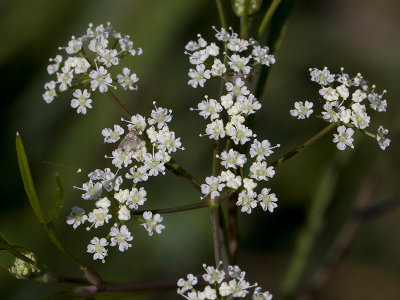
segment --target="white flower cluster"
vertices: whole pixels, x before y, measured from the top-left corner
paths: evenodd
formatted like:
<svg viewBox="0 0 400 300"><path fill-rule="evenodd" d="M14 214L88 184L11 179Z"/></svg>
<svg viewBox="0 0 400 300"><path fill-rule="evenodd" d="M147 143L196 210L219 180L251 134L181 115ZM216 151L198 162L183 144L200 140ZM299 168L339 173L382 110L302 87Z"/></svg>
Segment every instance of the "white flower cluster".
<svg viewBox="0 0 400 300"><path fill-rule="evenodd" d="M370 133L364 130L370 125L370 117L367 110L374 110L380 112L385 112L387 107L387 101L382 98L386 92L385 89L380 95L375 92L375 85L370 86L364 79L360 73L352 78L347 74L342 72L345 70L341 67L341 74L331 74L326 66L322 71L316 68L310 69L311 80L317 83L321 86L319 93L323 100L323 106L322 117L325 121L339 124L338 128L333 140L339 150L345 150L347 146L353 148L353 140L354 128L376 138L381 149L384 150L389 146L391 140L386 137L388 130L380 126L376 135ZM313 112L313 103L308 101L302 102L295 102L295 108L289 111L291 115L300 119L308 118Z"/></svg>
<svg viewBox="0 0 400 300"><path fill-rule="evenodd" d="M260 287L254 288L258 285L256 283L252 285L247 281L245 279L245 272L241 271L238 266L228 266L228 273L226 276L225 271L219 269L222 263L222 262L216 267L203 265L206 272L202 276L203 279L207 284L203 290L199 291L193 287L198 284L198 278L192 274L188 274L186 279L182 278L178 280L177 285L178 286L177 293L185 298L189 300L201 300L208 299L212 300L217 299L224 299L245 298L249 293L249 289L255 288L251 298L254 300L271 300L273 296L267 291L262 293Z"/></svg>
<svg viewBox="0 0 400 300"><path fill-rule="evenodd" d="M67 223L75 229L86 221L93 224L86 230L100 227L109 222L113 217L117 219L111 229L107 238L93 238L86 251L93 254L93 258L103 260L107 254L106 246L116 246L122 252L128 249L133 238L127 227L124 223L132 218L131 211L139 209L146 201L147 191L142 187L137 187L138 183L147 181L149 177L165 173L165 164L171 159L170 154L179 149L183 150L180 139L176 137L174 132L169 130L167 123L171 121L172 117L170 110L156 106L154 101L155 109L151 111L151 115L148 119L140 115L132 116L130 120L125 120L128 124L128 133L121 139L125 131L120 125L114 125L113 129L109 128L103 129L104 142L113 143L120 141L119 145L112 153L112 163L117 169L114 174L109 167L103 170L97 169L88 175L89 181L83 184L79 189L84 191L81 197L85 200L95 200L95 208L86 215L84 209L74 206L72 212L67 218ZM138 220L150 236L155 232L160 234L165 227L161 223L163 219L159 214L153 215L151 211L146 211ZM124 181L123 177L129 181L130 190L121 188ZM124 176L119 175L124 170Z"/></svg>
<svg viewBox="0 0 400 300"><path fill-rule="evenodd" d="M191 79L187 83L195 88L198 86L203 87L207 79L236 75L243 77L249 75L253 67L258 64L269 66L275 63L275 59L273 55L269 54L269 48L260 46L256 40L250 40L240 39L237 34L230 29L230 33L223 28L219 32L214 26L213 28L216 32L215 38L224 44L224 48L226 52L221 52L221 48L213 42L209 44L199 33L197 41L190 41L186 46L185 54L188 54L190 63L196 68L190 69L188 74ZM236 91L240 92L240 87L236 87Z"/></svg>
<svg viewBox="0 0 400 300"><path fill-rule="evenodd" d="M19 258L15 258L13 265L9 268L9 274L13 276L18 279L27 279L35 277L39 275L42 271L39 267L39 266L31 264ZM26 250L25 249L22 253L22 254L36 263L38 262L38 259L34 253Z"/></svg>
<svg viewBox="0 0 400 300"><path fill-rule="evenodd" d="M50 59L51 64L46 68L50 75L55 74L56 79L48 82L44 85L45 91L42 96L47 103L51 103L58 93L70 90L74 90L73 94L74 98L71 101L71 107L76 108L78 113L85 114L92 106L91 93L98 89L100 93L106 93L110 87L116 89L116 82L125 90L137 90L136 82L140 79L125 66L120 74L113 76L110 71L112 67L117 66L122 58L129 54L134 56L143 54L141 49L134 49L133 44L129 36L115 31L108 22L107 26L100 25L95 28L90 23L85 35L76 38L73 36L66 47L59 47L59 50L64 50L68 57L65 60L60 54L55 57Z"/></svg>
<svg viewBox="0 0 400 300"><path fill-rule="evenodd" d="M223 29L216 34L217 39L224 42L227 49L233 53L227 62L228 66L224 65L219 59L215 58L212 70L216 69L215 65L219 64L222 71L218 73L211 71L213 76L221 76L225 83L225 94L218 99L209 99L207 95L198 105L197 108L191 108L192 111L199 111L200 116L211 121L206 127L205 135L214 140L220 140L226 137L228 148L217 156L220 160L223 170L220 175L207 177L201 187L203 198L208 197L212 199L219 197L224 188L231 192L239 190L237 205L241 207L241 211L250 214L259 202L263 210L272 212L276 206L277 197L266 188L262 189L261 193L257 194L255 190L259 181L267 181L275 175L274 167L267 165L265 158L271 155L275 147L268 140L258 141L250 128L245 125L246 118L253 114L261 108L261 104L249 90L246 84L246 76L250 74L251 67L246 65L252 59L257 63L269 65L275 62L273 56L268 54L268 47L261 48L253 41L239 39L237 34L233 32L229 33ZM208 44L200 35L197 42L190 41L185 48L192 52L189 61L204 70L207 58L219 55L219 48L214 43ZM245 177L243 170L249 158L244 154L240 153L242 146L252 141L249 156L255 160L250 166L249 173ZM239 54L249 51L249 47L253 47L252 55L240 57ZM246 60L240 69L234 59ZM204 81L198 81L199 86L203 86ZM196 88L197 83L191 83Z"/></svg>

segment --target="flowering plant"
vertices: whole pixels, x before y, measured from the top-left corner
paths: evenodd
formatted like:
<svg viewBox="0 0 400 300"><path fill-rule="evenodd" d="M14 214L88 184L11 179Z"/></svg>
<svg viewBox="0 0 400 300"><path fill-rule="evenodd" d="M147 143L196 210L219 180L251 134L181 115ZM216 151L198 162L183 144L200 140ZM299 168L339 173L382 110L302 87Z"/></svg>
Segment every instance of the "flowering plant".
<svg viewBox="0 0 400 300"><path fill-rule="evenodd" d="M16 143L20 169L26 192L35 215L52 241L61 253L79 265L84 275L78 278L66 276L45 265L37 254L15 245L1 234L1 246L16 257L11 267L7 268L11 275L19 279L35 278L45 282L67 282L77 285L66 294L81 297L92 297L104 291L136 291L163 288L176 288L179 296L188 299L229 299L251 297L255 300L272 299L272 294L245 279L246 273L237 265L238 239L237 219L258 209L269 215L278 209L278 195L270 185L283 163L315 142L332 130L338 130L331 138L339 151L351 151L347 147L354 148L354 131L374 138L383 151L389 146L388 129L379 126L376 134L366 130L370 125L373 112L386 112L385 90L380 94L375 91L376 87L365 80L361 74L352 77L341 70L341 74L332 74L327 67L309 69L311 80L320 85L319 93L320 99L297 101L285 117L304 119L311 117L319 101L322 108L318 118L328 125L313 137L286 153L277 157L282 141L275 141L253 127L254 116L263 108L263 95L270 68L279 63L276 54L293 1L272 1L260 23L256 37L250 37L250 20L261 8L261 0L234 0L231 7L241 20L240 33L227 25L224 9L220 0L216 0L221 23L220 27L213 26L214 38L209 41L200 34L186 44L184 52L188 59L188 86L197 89L206 87L210 81L217 81L221 88L203 96L199 102L191 105L190 112L197 113L206 122L204 131L196 133L212 147L211 172L199 181L173 158L178 151L190 151L190 145L184 144L178 130L173 131L173 111L164 107L163 98L153 102L153 108L148 115L132 114L113 93L117 88L132 94L140 88L138 75L122 63L124 58L130 56L141 60L142 49L135 47L129 35L117 32L110 24L94 26L90 23L84 35L72 37L65 47L59 47L61 53L50 59L47 71L53 79L44 84L43 100L50 105L61 93L71 94L70 106L80 115L89 115L99 93L106 94L120 110L123 116L118 123L96 129L106 144L115 144L111 154L106 154L107 167L93 169L87 173L87 179L74 189L80 192L80 201L73 204L65 222L74 230L85 229L90 233L84 248L92 259L104 263L118 252L128 252L136 242L134 232L141 227L148 236L168 235L168 227L164 221L166 214L208 207L211 217L214 262L203 265L205 273L199 276L195 271L174 280L148 283L132 282L116 283L107 281L88 263L72 254L63 244L56 234L54 224L63 204L63 187L58 176L56 197L48 212L44 213L34 186L21 136L17 133ZM147 184L154 177L165 175L169 171L186 180L198 193L198 198L189 204L170 208L150 209L151 199ZM272 22L271 17L279 13L287 16L272 27L268 45L262 42L266 27ZM284 295L291 297L295 291L290 281Z"/></svg>

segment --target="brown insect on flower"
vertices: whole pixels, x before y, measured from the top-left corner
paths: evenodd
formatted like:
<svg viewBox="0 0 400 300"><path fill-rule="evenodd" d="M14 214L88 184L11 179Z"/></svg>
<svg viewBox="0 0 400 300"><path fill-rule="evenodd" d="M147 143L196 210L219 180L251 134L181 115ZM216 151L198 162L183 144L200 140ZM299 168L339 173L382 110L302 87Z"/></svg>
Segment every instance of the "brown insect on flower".
<svg viewBox="0 0 400 300"><path fill-rule="evenodd" d="M118 148L123 150L126 151L135 151L139 149L140 149L141 143L142 140L138 137L136 128L131 128L129 132L127 133L118 146Z"/></svg>

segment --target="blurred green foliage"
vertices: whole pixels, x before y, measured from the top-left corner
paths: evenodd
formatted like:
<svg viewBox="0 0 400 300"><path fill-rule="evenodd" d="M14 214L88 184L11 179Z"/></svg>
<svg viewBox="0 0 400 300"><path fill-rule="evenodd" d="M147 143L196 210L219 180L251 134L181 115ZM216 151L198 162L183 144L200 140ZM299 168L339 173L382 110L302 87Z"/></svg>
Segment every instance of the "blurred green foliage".
<svg viewBox="0 0 400 300"><path fill-rule="evenodd" d="M197 136L204 130L205 121L189 110L207 93L213 96L212 83L204 90L187 87L188 62L183 46L198 33L209 39L214 33L210 25L219 25L215 3L211 0L118 0L114 1L96 0L79 1L75 0L17 0L0 2L0 80L2 88L1 126L2 130L0 154L3 174L0 184L2 196L0 216L0 229L10 240L35 252L46 265L71 275L79 275L78 270L61 256L42 231L29 206L18 170L14 141L16 130L22 134L39 196L49 207L54 196L54 173L59 172L64 185L65 202L55 226L66 247L96 268L107 281L146 281L178 277L200 269L202 262L212 262L211 223L207 209L165 216L166 233L149 239L143 230L133 230L134 242L130 251L122 254L112 250L105 265L92 261L85 249L92 236L83 230L73 231L64 221L72 206L82 202L79 192L72 189L72 185L81 185L90 170L106 167L109 163L103 156L112 149L103 143L100 131L118 121L121 114L105 96L96 94L93 108L86 116L77 115L69 106L70 98L61 95L49 106L41 99L44 83L49 80L46 70L48 58L55 56L58 46L65 45L72 34L81 35L89 22L98 24L110 21L117 30L131 35L135 45L144 48L143 56L123 59L123 64L129 65L140 78L139 91L117 94L131 111L149 115L154 99L161 105L174 110L173 128L187 149L174 157L200 181L210 172L211 144ZM374 117L376 123L392 131L400 126L399 84L400 66L400 4L397 0L371 1L358 0L320 1L307 0L296 3L275 65L271 72L261 112L257 116L255 132L261 137L283 145L274 159L316 133L324 125L317 120L297 121L290 117L288 111L296 100L316 100L319 92L309 79L308 68L327 66L336 73L342 65L349 74L361 73L381 90L387 89L388 112ZM279 197L279 207L273 214L256 212L251 215L240 214L241 245L238 261L250 278L275 295L278 291L295 242L314 192L315 185L337 151L329 136L280 167L271 184L272 189ZM320 296L327 299L400 299L400 263L400 210L396 209L364 224L352 244L350 251ZM391 162L375 202L399 195L399 132L392 137L392 146L383 153L372 139L357 134L354 152L346 165L338 171L336 189L320 236L313 252L311 264L305 275L305 280L326 251L341 225L349 215L353 200L364 179L383 155ZM189 204L198 200L199 195L180 179L168 174L157 178L147 185L149 209ZM48 285L15 279L0 271L0 299L37 299L54 290L69 287L61 284ZM172 291L160 293L117 294L101 295L100 299L177 299ZM13 257L1 251L0 261L10 265ZM238 21L230 11L228 21L237 31ZM264 11L269 1L265 1L260 11ZM82 168L82 174L76 174L76 168ZM227 9L230 1L223 1Z"/></svg>

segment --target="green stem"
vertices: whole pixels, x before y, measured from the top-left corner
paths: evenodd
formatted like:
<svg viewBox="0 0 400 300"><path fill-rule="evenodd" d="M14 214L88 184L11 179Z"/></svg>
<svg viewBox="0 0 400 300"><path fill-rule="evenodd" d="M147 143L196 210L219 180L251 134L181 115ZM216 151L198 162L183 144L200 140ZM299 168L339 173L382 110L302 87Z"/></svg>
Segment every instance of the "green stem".
<svg viewBox="0 0 400 300"><path fill-rule="evenodd" d="M219 171L219 164L217 156L219 155L220 148L220 144L219 140L214 140L213 145L213 151L212 156L213 154L212 161L212 175L216 177Z"/></svg>
<svg viewBox="0 0 400 300"><path fill-rule="evenodd" d="M304 150L317 141L325 135L334 128L338 124L336 123L331 123L315 135L309 139L305 142L299 145L290 151L288 152L280 158L273 162L271 165L275 167L279 166L287 160Z"/></svg>
<svg viewBox="0 0 400 300"><path fill-rule="evenodd" d="M200 184L195 178L184 169L172 158L171 159L166 165L167 168L176 175L185 179L198 191L201 191Z"/></svg>
<svg viewBox="0 0 400 300"><path fill-rule="evenodd" d="M245 0L244 5L243 15L240 19L241 24L240 29L240 37L243 39L248 39L249 35L249 12L250 0Z"/></svg>
<svg viewBox="0 0 400 300"><path fill-rule="evenodd" d="M216 0L216 3L218 11L220 21L221 25L221 27L226 29L227 27L226 20L223 7L222 2L221 0Z"/></svg>
<svg viewBox="0 0 400 300"><path fill-rule="evenodd" d="M258 29L257 34L257 40L259 40L261 39L266 28L271 19L282 0L273 0L273 1L270 6L266 12L262 21Z"/></svg>
<svg viewBox="0 0 400 300"><path fill-rule="evenodd" d="M221 260L221 251L220 238L219 234L220 228L219 218L218 211L218 205L212 205L211 210L212 225L213 239L214 256L215 260L215 266L219 265L218 264Z"/></svg>
<svg viewBox="0 0 400 300"><path fill-rule="evenodd" d="M117 106L126 117L130 119L132 115L124 106L118 99L111 91L112 90L108 90L106 93L109 97Z"/></svg>
<svg viewBox="0 0 400 300"><path fill-rule="evenodd" d="M237 255L239 243L238 238L239 238L238 231L238 208L236 204L237 200L237 193L233 193L229 198L228 207L229 214L228 215L228 247L231 264L236 264L237 259Z"/></svg>
<svg viewBox="0 0 400 300"><path fill-rule="evenodd" d="M160 209L150 210L146 210L146 211L150 211L154 214L156 213L163 214L167 214L172 213L185 211L208 207L209 205L207 201L202 201L200 202L188 205L176 207ZM131 212L131 215L142 215L145 211L145 210L141 211L135 211Z"/></svg>

